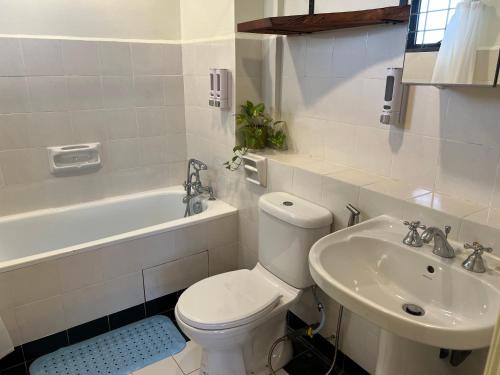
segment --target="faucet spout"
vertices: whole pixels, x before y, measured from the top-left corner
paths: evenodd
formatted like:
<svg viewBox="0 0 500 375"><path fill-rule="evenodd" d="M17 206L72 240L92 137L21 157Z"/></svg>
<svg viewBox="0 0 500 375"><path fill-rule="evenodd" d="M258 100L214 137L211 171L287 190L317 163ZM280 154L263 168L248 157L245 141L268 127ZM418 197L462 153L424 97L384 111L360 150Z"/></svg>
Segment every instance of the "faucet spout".
<svg viewBox="0 0 500 375"><path fill-rule="evenodd" d="M449 242L447 238L452 228L446 225L444 233L441 229L434 227L430 227L425 230L422 235L422 242L429 244L434 239L434 245L433 252L434 254L444 258L455 258L455 251Z"/></svg>

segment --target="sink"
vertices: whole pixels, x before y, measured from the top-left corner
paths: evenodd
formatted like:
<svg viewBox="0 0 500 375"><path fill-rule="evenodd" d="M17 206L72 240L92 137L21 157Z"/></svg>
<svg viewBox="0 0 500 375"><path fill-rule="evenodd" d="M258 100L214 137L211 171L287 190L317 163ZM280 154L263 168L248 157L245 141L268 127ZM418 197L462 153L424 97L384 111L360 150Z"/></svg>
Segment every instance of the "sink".
<svg viewBox="0 0 500 375"><path fill-rule="evenodd" d="M462 244L451 242L457 253L457 258L446 259L433 255L431 244L416 249L405 245L401 242L408 230L400 220L387 216L382 216L326 236L314 244L309 255L310 272L317 285L328 295L351 311L377 325L385 331L421 344L456 350L470 350L489 346L500 307L500 259L485 255L488 271L483 274L476 274L462 269L461 264L470 253L464 250Z"/></svg>

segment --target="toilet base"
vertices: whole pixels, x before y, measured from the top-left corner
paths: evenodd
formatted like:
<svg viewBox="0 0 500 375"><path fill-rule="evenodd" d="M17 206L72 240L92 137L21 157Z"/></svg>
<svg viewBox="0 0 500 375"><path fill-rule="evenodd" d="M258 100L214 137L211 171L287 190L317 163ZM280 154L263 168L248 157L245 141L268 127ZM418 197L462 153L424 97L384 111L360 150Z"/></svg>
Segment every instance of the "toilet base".
<svg viewBox="0 0 500 375"><path fill-rule="evenodd" d="M193 332L188 329L184 331L196 342L203 348L200 370L201 375L268 375L272 372L267 368L267 360L269 351L273 343L278 339L286 334L286 311L274 316L269 320L254 328L244 333L237 339L233 338L224 345L220 342L216 344L208 342L201 342L200 338L195 335L190 336ZM272 358L273 369L278 370L287 364L292 358L293 350L290 342L288 340L277 345L273 353L273 360ZM184 329L182 322L180 326Z"/></svg>
<svg viewBox="0 0 500 375"><path fill-rule="evenodd" d="M242 348L239 347L231 350L217 351L211 351L203 350L200 371L200 375L271 375L271 372L267 365L260 363L257 365L251 363L245 364L245 360ZM283 367L291 360L293 350L290 342L285 342L276 347L273 358L273 368L276 372Z"/></svg>

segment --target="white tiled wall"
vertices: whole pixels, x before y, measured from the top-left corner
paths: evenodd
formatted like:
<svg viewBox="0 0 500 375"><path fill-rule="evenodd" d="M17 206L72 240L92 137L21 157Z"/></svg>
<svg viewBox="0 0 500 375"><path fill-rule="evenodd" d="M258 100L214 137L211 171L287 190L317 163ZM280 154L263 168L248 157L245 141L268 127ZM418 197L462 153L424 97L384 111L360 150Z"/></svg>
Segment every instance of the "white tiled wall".
<svg viewBox="0 0 500 375"><path fill-rule="evenodd" d="M182 289L207 276L237 269L238 227L237 215L233 214L222 218L151 236L109 245L100 248L0 274L0 316L5 323L16 345L22 344L131 307L175 291Z"/></svg>
<svg viewBox="0 0 500 375"><path fill-rule="evenodd" d="M406 26L382 26L374 28L364 28L299 37L284 38L283 66L282 114L288 121L293 150L312 157L364 170L368 172L405 181L412 185L488 206L495 206L495 184L500 157L499 129L500 105L500 90L468 88L440 90L432 87L411 87L408 110L404 128L383 126L379 124L384 88L384 68L402 66L406 31Z"/></svg>
<svg viewBox="0 0 500 375"><path fill-rule="evenodd" d="M143 270L145 295L146 301L150 301L165 295L184 289L197 282L209 276L209 259L208 250L204 252L169 262Z"/></svg>
<svg viewBox="0 0 500 375"><path fill-rule="evenodd" d="M235 143L235 129L234 125L235 99L234 89L235 85L235 38L226 39L195 43L186 43L182 45L184 73L185 110L186 126L187 150L188 158L194 157L204 161L209 165L209 178L219 197L225 199L227 194L225 179L228 174L223 170L222 165L230 156ZM208 90L209 86L208 73L209 68L224 68L230 70L230 92L231 108L227 110L220 110L208 106Z"/></svg>
<svg viewBox="0 0 500 375"><path fill-rule="evenodd" d="M186 159L182 51L180 44L110 42L46 39L0 38L0 215L75 203L181 183ZM99 172L77 177L56 178L50 175L45 147L88 142L102 142L104 166Z"/></svg>

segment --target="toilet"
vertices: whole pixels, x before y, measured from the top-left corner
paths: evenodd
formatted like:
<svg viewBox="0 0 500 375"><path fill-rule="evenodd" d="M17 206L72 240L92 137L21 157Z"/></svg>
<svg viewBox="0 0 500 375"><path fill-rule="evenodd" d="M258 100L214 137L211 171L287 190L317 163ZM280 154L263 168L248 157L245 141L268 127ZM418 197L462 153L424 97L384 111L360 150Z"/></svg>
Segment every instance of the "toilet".
<svg viewBox="0 0 500 375"><path fill-rule="evenodd" d="M259 225L258 264L251 270L244 269L225 273L210 277L198 282L187 289L180 297L175 309L176 319L183 332L203 349L201 368L201 375L245 375L249 374L262 375L271 373L267 367L268 352L275 340L286 334L286 312L299 300L303 290L314 284L309 272L308 255L311 246L320 238L330 233L333 215L326 209L287 193L273 192L262 196L259 200ZM273 366L275 370L281 368L291 359L292 351L290 343L278 345L273 355Z"/></svg>

